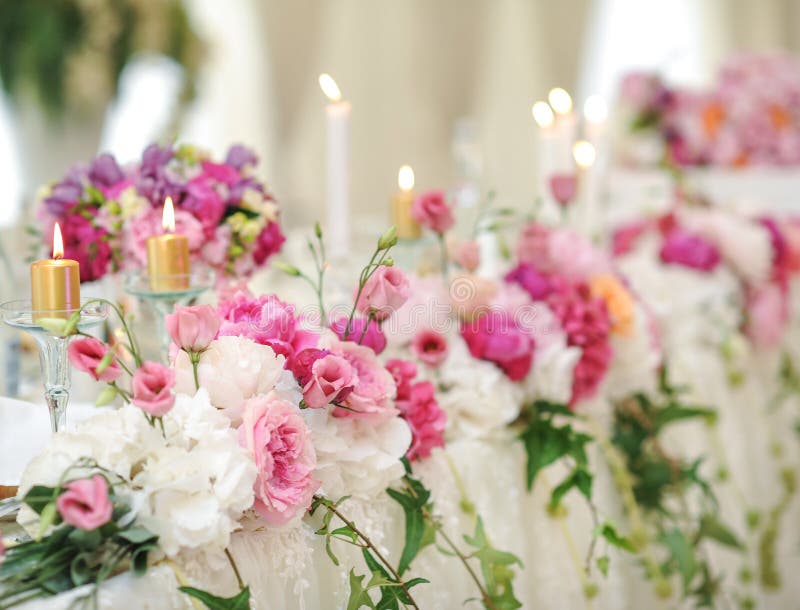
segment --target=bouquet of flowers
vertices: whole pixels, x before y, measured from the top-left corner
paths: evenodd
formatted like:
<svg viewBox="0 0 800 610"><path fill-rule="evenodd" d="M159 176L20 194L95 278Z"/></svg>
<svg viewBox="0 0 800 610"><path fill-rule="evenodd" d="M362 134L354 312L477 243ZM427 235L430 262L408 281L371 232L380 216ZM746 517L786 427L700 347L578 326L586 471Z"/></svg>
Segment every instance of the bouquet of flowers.
<svg viewBox="0 0 800 610"><path fill-rule="evenodd" d="M734 56L721 67L716 84L708 90L694 91L668 86L655 74L632 73L626 76L621 84L620 101L631 133L656 133L663 143L664 161L679 166L713 165L738 167L771 165L792 166L800 164L800 64L788 55L753 55Z"/></svg>
<svg viewBox="0 0 800 610"><path fill-rule="evenodd" d="M43 188L39 195L39 216L49 237L54 222L59 222L64 236L65 256L80 261L81 281L98 280L108 273L122 269L137 269L146 266L146 239L161 232L162 208L167 197L171 198L175 207L176 231L188 237L192 263L215 270L222 275L246 277L278 251L285 240L280 230L278 206L264 185L253 175L257 159L251 151L239 144L231 147L222 163L212 160L206 153L190 145L164 146L153 144L145 150L140 161L129 166L120 166L111 154L100 155L88 165L75 166L61 181Z"/></svg>

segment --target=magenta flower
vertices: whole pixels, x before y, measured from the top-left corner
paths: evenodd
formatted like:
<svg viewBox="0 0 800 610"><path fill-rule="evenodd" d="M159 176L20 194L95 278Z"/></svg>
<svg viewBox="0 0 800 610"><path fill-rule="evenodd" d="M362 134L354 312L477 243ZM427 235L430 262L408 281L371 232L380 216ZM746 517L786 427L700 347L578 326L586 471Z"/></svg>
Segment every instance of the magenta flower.
<svg viewBox="0 0 800 610"><path fill-rule="evenodd" d="M513 381L520 381L526 377L532 365L535 344L533 338L518 326L509 312L493 309L469 322L462 322L461 333L473 357L492 362L502 369L508 378Z"/></svg>
<svg viewBox="0 0 800 610"><path fill-rule="evenodd" d="M428 381L422 381L414 384L411 388L407 399L398 401L398 408L403 418L407 422L412 433L412 442L405 456L411 461L427 458L435 447L445 447L444 435L447 420L446 414L441 408L435 398L435 390L433 384Z"/></svg>
<svg viewBox="0 0 800 610"><path fill-rule="evenodd" d="M56 507L64 522L76 528L88 531L94 530L108 523L111 519L113 511L113 506L109 496L109 490L107 480L98 473L89 478L72 481L65 486L66 490L59 495L56 501Z"/></svg>
<svg viewBox="0 0 800 610"><path fill-rule="evenodd" d="M396 393L396 400L398 401L410 399L412 383L417 374L417 368L415 363L409 360L391 359L386 363L386 368L391 374L395 382L397 390Z"/></svg>
<svg viewBox="0 0 800 610"><path fill-rule="evenodd" d="M101 362L112 351L106 344L93 337L80 337L71 342L67 351L70 362L77 370L87 373L97 381L111 383L120 377L122 370L114 359L102 370L98 372Z"/></svg>
<svg viewBox="0 0 800 610"><path fill-rule="evenodd" d="M697 235L676 227L667 234L660 250L660 260L667 264L675 264L706 272L711 272L719 265L721 258L718 250L712 243Z"/></svg>
<svg viewBox="0 0 800 610"><path fill-rule="evenodd" d="M505 277L506 282L519 284L530 296L534 301L543 300L549 295L553 288L549 276L539 271L531 265L525 263L521 263L507 273Z"/></svg>
<svg viewBox="0 0 800 610"><path fill-rule="evenodd" d="M417 332L414 337L411 344L411 350L417 358L429 367L436 368L440 366L446 359L449 351L447 340L444 335L431 329L424 329Z"/></svg>

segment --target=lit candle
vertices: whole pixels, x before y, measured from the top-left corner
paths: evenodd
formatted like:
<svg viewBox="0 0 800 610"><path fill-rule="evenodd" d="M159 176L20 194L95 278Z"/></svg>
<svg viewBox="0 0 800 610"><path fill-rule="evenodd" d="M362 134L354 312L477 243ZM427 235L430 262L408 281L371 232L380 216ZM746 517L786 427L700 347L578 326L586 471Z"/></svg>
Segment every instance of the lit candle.
<svg viewBox="0 0 800 610"><path fill-rule="evenodd" d="M147 252L149 281L151 290L158 292L166 292L176 290L186 290L189 286L190 263L188 237L175 233L175 219L173 203L171 197L166 197L162 217L162 227L166 233L162 235L152 236L147 239Z"/></svg>
<svg viewBox="0 0 800 610"><path fill-rule="evenodd" d="M350 236L349 201L350 191L350 122L351 106L349 102L342 100L340 89L332 77L326 73L319 76L320 87L331 102L326 106L327 126L327 232L330 251L333 257L342 258L348 254Z"/></svg>
<svg viewBox="0 0 800 610"><path fill-rule="evenodd" d="M398 176L398 184L401 191L392 198L392 221L396 228L398 238L411 240L420 238L421 233L421 228L419 224L413 217L411 211L413 205L414 197L413 188L415 183L415 179L413 170L409 165L404 165L399 169Z"/></svg>
<svg viewBox="0 0 800 610"><path fill-rule="evenodd" d="M80 309L80 280L79 265L77 261L63 258L64 252L62 235L59 224L55 222L53 237L53 244L52 259L35 261L30 266L32 307L34 314L34 319L48 317L69 318L70 312Z"/></svg>
<svg viewBox="0 0 800 610"><path fill-rule="evenodd" d="M566 171L572 164L570 152L573 143L575 139L576 127L576 120L573 111L573 105L572 100L568 92L562 88L558 87L551 89L548 95L548 100L555 113L556 125L556 130L558 134L557 158L558 172Z"/></svg>
<svg viewBox="0 0 800 610"><path fill-rule="evenodd" d="M557 172L556 157L558 138L554 128L555 117L551 108L546 102L538 101L532 107L532 115L538 127L536 144L537 160L537 193L543 198L548 200L551 198L549 184L549 177Z"/></svg>
<svg viewBox="0 0 800 610"><path fill-rule="evenodd" d="M596 149L600 148L601 140L604 138L606 121L608 114L608 108L603 98L598 95L591 95L586 100L583 106L585 139L592 143Z"/></svg>
<svg viewBox="0 0 800 610"><path fill-rule="evenodd" d="M575 162L580 171L580 194L583 205L583 229L587 235L593 235L598 228L594 225L597 221L597 176L594 170L596 158L596 150L592 143L585 140L580 140L575 143L572 151Z"/></svg>

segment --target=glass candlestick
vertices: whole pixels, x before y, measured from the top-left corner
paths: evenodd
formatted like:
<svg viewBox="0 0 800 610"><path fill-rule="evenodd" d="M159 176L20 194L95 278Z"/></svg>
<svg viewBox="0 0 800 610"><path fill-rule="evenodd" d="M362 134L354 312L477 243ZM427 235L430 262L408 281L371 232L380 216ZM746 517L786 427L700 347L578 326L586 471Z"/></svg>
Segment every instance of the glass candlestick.
<svg viewBox="0 0 800 610"><path fill-rule="evenodd" d="M74 336L59 336L42 325L45 320L68 320L75 311L34 311L31 301L7 301L0 306L3 320L8 326L25 331L33 337L39 348L41 372L45 393L45 400L49 410L52 431L57 432L66 426L66 414L71 383L71 369L67 355L68 344ZM85 331L103 322L107 315L106 305L85 298L82 302L81 315L77 327L81 331Z"/></svg>
<svg viewBox="0 0 800 610"><path fill-rule="evenodd" d="M213 270L194 271L187 275L163 276L152 278L146 273L133 273L126 276L125 281L125 289L127 293L137 298L151 308L156 317L157 333L161 343L161 354L163 362L168 362L170 338L166 330L165 319L166 315L172 313L175 307L188 305L205 291L213 287L215 283L215 274Z"/></svg>

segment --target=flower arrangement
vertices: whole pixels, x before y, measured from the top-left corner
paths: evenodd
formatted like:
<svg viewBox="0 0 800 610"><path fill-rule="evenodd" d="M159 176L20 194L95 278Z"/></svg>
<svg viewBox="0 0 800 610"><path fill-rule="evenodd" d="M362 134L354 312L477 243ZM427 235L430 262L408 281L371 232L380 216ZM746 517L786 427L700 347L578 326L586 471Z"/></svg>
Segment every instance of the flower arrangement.
<svg viewBox="0 0 800 610"><path fill-rule="evenodd" d="M184 75L182 98L185 102L193 96L197 71L202 54L200 42L192 29L188 15L181 0L170 0L154 3L143 3L132 0L89 2L76 0L55 3L37 0L33 2L4 4L0 9L0 37L2 48L0 55L0 73L4 88L14 100L27 101L26 95L31 95L51 116L58 117L67 110L83 112L90 108L101 110L116 94L121 73L127 64L139 54L154 53L170 57L183 67Z"/></svg>
<svg viewBox="0 0 800 610"><path fill-rule="evenodd" d="M662 144L662 161L678 167L707 165L733 167L775 165L792 166L800 164L800 118L797 101L800 97L800 65L793 57L778 54L762 55L750 54L732 58L721 66L715 85L707 90L697 91L671 87L654 74L634 73L623 78L620 90L620 101L631 133L654 133Z"/></svg>
<svg viewBox="0 0 800 610"><path fill-rule="evenodd" d="M154 144L145 149L140 161L129 166L120 166L111 154L102 154L86 166L76 166L61 181L40 190L39 215L46 235L50 235L53 222L59 221L64 236L65 256L80 261L81 281L98 280L108 273L122 269L139 269L146 266L146 239L161 232L161 214L165 199L170 196L175 206L176 230L188 237L192 263L216 270L221 275L246 277L278 251L284 240L279 223L278 206L263 184L253 174L258 160L251 151L240 145L231 146L223 162L214 161L204 152L190 145L162 146Z"/></svg>

